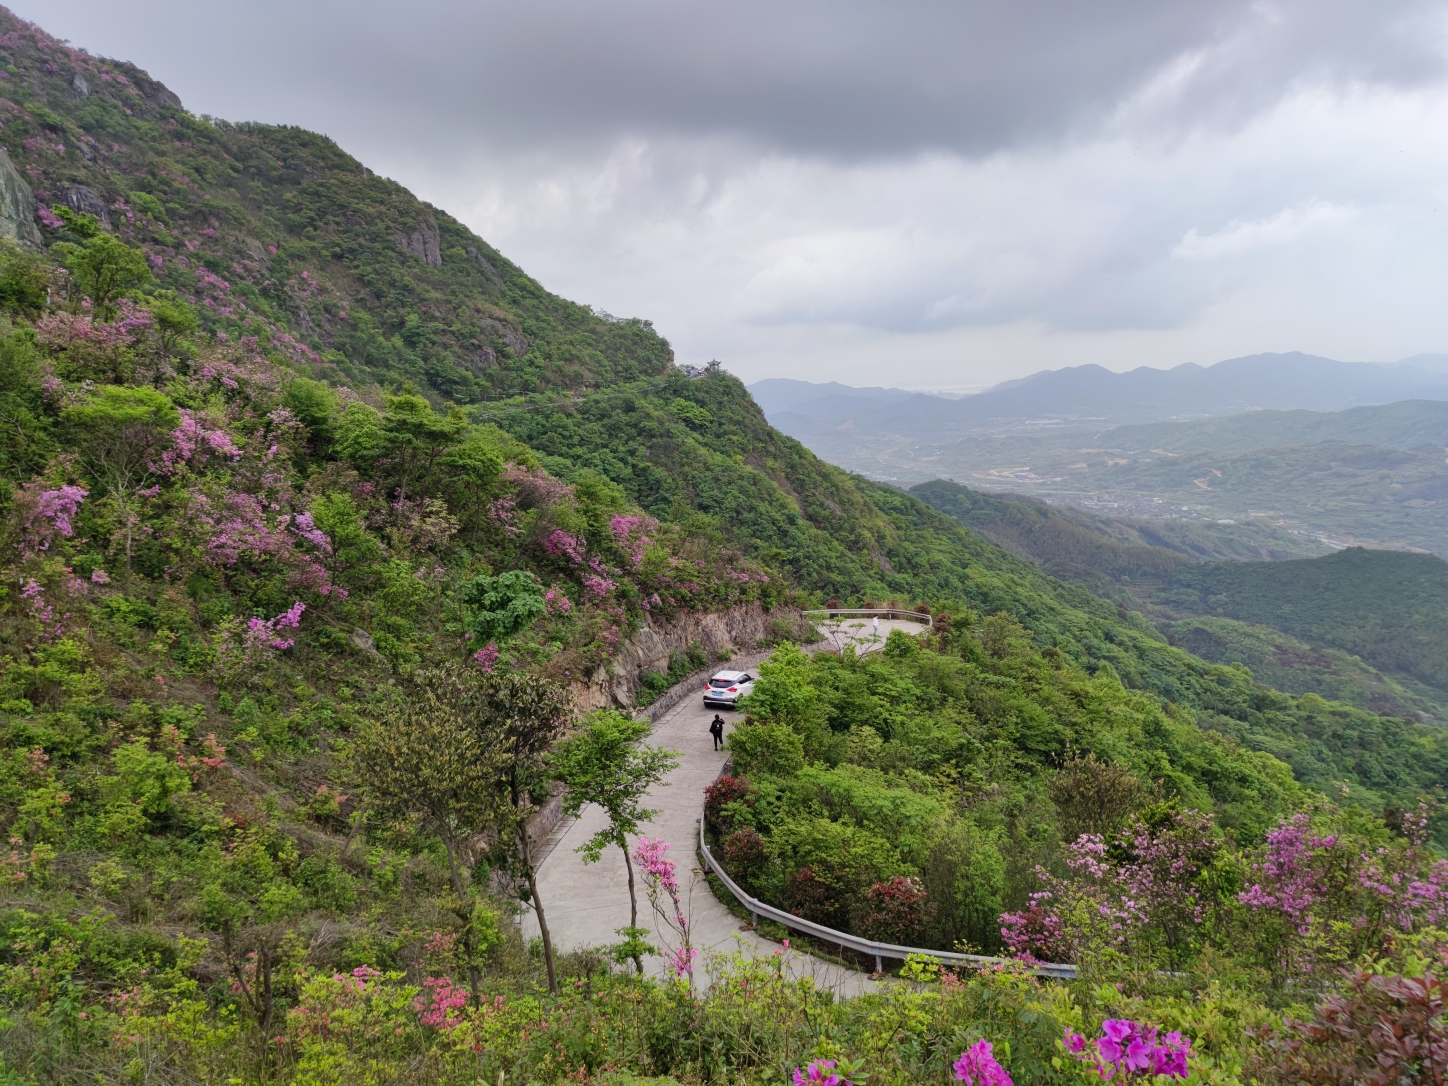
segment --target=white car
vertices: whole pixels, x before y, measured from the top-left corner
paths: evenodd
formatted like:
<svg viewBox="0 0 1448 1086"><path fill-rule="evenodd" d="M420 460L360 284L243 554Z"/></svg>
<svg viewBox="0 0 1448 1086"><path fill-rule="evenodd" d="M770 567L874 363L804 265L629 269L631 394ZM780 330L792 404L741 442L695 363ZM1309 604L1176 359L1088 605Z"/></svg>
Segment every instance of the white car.
<svg viewBox="0 0 1448 1086"><path fill-rule="evenodd" d="M713 676L704 690L703 702L706 707L734 708L738 699L752 693L755 680L749 673L736 671L720 671Z"/></svg>

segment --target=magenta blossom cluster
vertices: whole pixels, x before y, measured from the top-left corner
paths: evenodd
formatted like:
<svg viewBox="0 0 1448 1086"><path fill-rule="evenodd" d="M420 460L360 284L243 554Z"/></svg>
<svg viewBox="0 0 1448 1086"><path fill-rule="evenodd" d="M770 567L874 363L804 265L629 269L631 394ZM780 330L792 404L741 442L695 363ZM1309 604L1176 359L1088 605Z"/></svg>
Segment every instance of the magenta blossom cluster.
<svg viewBox="0 0 1448 1086"><path fill-rule="evenodd" d="M1316 835L1310 832L1310 815L1299 813L1282 821L1266 835L1266 850L1262 861L1253 865L1252 869L1258 880L1238 895L1238 900L1249 908L1278 911L1295 926L1300 934L1307 934L1314 906L1323 892L1322 879L1313 862L1314 854L1333 848L1337 840L1334 835Z"/></svg>
<svg viewBox="0 0 1448 1086"><path fill-rule="evenodd" d="M1012 1078L994 1057L992 1044L981 1038L960 1056L953 1066L955 1078L969 1086L1013 1086Z"/></svg>
<svg viewBox="0 0 1448 1086"><path fill-rule="evenodd" d="M582 565L586 558L586 543L578 537L562 529L555 529L544 542L544 547L548 555L566 557L573 566Z"/></svg>
<svg viewBox="0 0 1448 1086"><path fill-rule="evenodd" d="M505 467L501 477L504 482L513 485L520 499L531 507L548 507L573 496L573 489L565 482L550 475L541 468L526 468L510 462Z"/></svg>
<svg viewBox="0 0 1448 1086"><path fill-rule="evenodd" d="M1184 943L1206 919L1211 897L1199 886L1199 877L1220 851L1221 840L1210 815L1186 809L1150 825L1137 816L1110 841L1098 834L1082 834L1072 845L1065 861L1071 874L1064 879L1038 868L1043 890L1032 895L1028 909L1000 915L1003 942L1018 954L1051 961L1076 961L1089 945L1128 949L1149 932L1166 937L1169 942Z"/></svg>
<svg viewBox="0 0 1448 1086"><path fill-rule="evenodd" d="M491 674L494 670L500 654L498 647L494 642L490 642L473 654L472 658L485 673Z"/></svg>
<svg viewBox="0 0 1448 1086"><path fill-rule="evenodd" d="M681 895L674 862L666 857L671 845L666 840L640 837L633 851L633 859L643 871L646 894L656 915L663 924L671 930L677 942L664 953L666 966L673 975L691 979L698 950L692 945L690 920Z"/></svg>
<svg viewBox="0 0 1448 1086"><path fill-rule="evenodd" d="M1102 1036L1093 1042L1069 1028L1065 1033L1063 1043L1066 1050L1077 1059L1092 1066L1103 1081L1128 1081L1170 1077L1187 1078L1191 1041L1176 1030L1160 1036L1158 1029L1129 1020L1108 1019L1102 1023Z"/></svg>
<svg viewBox="0 0 1448 1086"><path fill-rule="evenodd" d="M462 1023L462 1014L469 1001L468 989L457 985L448 977L428 977L423 980L423 992L414 999L413 1007L423 1025L444 1031L451 1030Z"/></svg>
<svg viewBox="0 0 1448 1086"><path fill-rule="evenodd" d="M643 515L614 516L610 522L610 531L615 541L627 554L632 568L638 569L648 548L652 541L647 533L657 531L658 523L654 518Z"/></svg>
<svg viewBox="0 0 1448 1086"><path fill-rule="evenodd" d="M25 521L27 547L36 551L45 551L49 549L54 534L70 537L74 531L73 521L88 492L84 487L68 485L35 493L35 484L28 484L21 491L30 510L21 513Z"/></svg>
<svg viewBox="0 0 1448 1086"><path fill-rule="evenodd" d="M312 516L309 512L304 512L296 516L291 525L292 531L322 552L327 554L331 554L331 542L329 536L315 525Z"/></svg>
<svg viewBox="0 0 1448 1086"><path fill-rule="evenodd" d="M294 639L274 636L280 629L294 629L299 626L302 613L307 609L304 603L297 601L286 611L269 620L253 618L247 622L247 640L249 644L265 643L274 650L281 651L291 648L295 643Z"/></svg>
<svg viewBox="0 0 1448 1086"><path fill-rule="evenodd" d="M171 433L172 445L161 456L160 470L166 474L174 473L184 464L198 464L210 455L221 456L235 462L242 454L242 450L236 447L227 431L223 428L209 427L189 411L183 410L181 424Z"/></svg>
<svg viewBox="0 0 1448 1086"><path fill-rule="evenodd" d="M816 1060L810 1062L805 1070L795 1067L793 1074L793 1086L852 1086L849 1080L836 1073L836 1060Z"/></svg>

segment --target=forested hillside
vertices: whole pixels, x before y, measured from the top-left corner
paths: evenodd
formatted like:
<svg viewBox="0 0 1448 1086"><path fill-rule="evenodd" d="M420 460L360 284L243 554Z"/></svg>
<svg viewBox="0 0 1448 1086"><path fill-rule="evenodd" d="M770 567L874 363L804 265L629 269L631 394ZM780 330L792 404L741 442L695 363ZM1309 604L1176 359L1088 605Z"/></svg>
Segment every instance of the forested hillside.
<svg viewBox="0 0 1448 1086"><path fill-rule="evenodd" d="M1176 569L1169 589L1156 597L1168 606L1195 613L1221 615L1252 623L1271 626L1304 639L1344 650L1385 671L1406 676L1442 691L1448 690L1448 563L1435 555L1351 548L1323 558L1272 563L1217 563Z"/></svg>
<svg viewBox="0 0 1448 1086"><path fill-rule="evenodd" d="M910 492L1053 576L1083 585L1140 611L1173 643L1212 663L1245 664L1266 686L1296 694L1313 693L1380 713L1448 719L1448 697L1434 676L1447 662L1438 626L1448 591L1448 566L1434 556L1354 549L1304 561L1279 548L1280 540L1255 525L1212 526L1184 522L1105 519L1024 497L982 494L945 479L915 486Z"/></svg>
<svg viewBox="0 0 1448 1086"><path fill-rule="evenodd" d="M883 1085L947 1076L962 1027L1009 1005L1021 1074L1067 1078L1051 1061L1063 1026L1129 1008L1143 993L1101 989L1051 992L1012 974L946 982L926 969L904 1046L887 996L842 1008L769 963L733 962L716 997L630 974L640 939L571 955L522 944L513 916L542 912L530 822L564 779L554 741L634 726L612 710L577 721L569 694L595 689L642 631L726 610L752 613L765 640L794 635L801 603L902 601L940 615L931 641L896 640L877 662L821 657L805 686L828 689L818 704L761 698L758 719L801 765L762 760L752 817L773 841L794 815L843 840L868 819L844 797L784 795L794 772L891 774L889 799L968 837L992 888L946 937L994 945L992 909L1031 913L1038 872L1064 870L1073 831L1209 823L1221 909L1231 910L1243 874L1302 808L1399 875L1426 889L1384 923L1311 951L1317 977L1341 954L1386 947L1382 931L1414 935L1445 899L1424 848L1437 823L1424 801L1448 775L1448 743L1439 729L1258 686L1243 667L1209 666L1116 602L1048 576L909 494L846 474L770 428L740 383L717 367L686 374L646 321L616 320L553 296L457 223L308 132L195 118L144 72L77 51L0 11L5 246L0 253L0 822L0 1076L15 1081L555 1082L615 1072L707 1081L779 1081L791 1060L858 1049ZM1052 781L1099 760L1120 790L1107 820L1080 821L1092 787L1052 792ZM824 861L778 839L765 874L781 883ZM675 868L656 851L638 860L651 900L670 893ZM1280 945L1230 967L1277 984ZM1206 1059L1243 1060L1236 1033L1202 1041ZM1141 962L1196 968L1200 959L1145 943ZM1224 951L1236 929L1224 922L1196 950ZM1238 1014L1268 1023L1261 1001L1235 996ZM802 659L786 645L770 673L785 677ZM671 662L684 672L705 660L693 644Z"/></svg>

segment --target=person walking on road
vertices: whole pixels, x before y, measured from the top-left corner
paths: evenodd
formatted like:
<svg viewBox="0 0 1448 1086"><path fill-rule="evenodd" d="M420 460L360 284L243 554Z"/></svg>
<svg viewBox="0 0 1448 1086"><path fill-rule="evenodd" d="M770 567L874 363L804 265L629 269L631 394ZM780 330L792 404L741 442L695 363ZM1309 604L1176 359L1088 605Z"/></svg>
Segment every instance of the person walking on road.
<svg viewBox="0 0 1448 1086"><path fill-rule="evenodd" d="M880 626L878 614L873 620L873 636L878 638Z"/></svg>
<svg viewBox="0 0 1448 1086"><path fill-rule="evenodd" d="M714 741L714 750L717 751L721 748L724 732L724 722L721 716L716 713L708 729Z"/></svg>

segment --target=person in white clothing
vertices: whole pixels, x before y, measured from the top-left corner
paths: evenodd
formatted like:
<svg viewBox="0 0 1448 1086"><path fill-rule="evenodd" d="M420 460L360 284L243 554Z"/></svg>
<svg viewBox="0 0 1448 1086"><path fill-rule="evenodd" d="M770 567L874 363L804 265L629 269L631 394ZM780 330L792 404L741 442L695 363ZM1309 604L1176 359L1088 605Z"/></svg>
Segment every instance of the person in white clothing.
<svg viewBox="0 0 1448 1086"><path fill-rule="evenodd" d="M875 616L873 620L873 630L874 636L878 637L880 624L878 616Z"/></svg>

